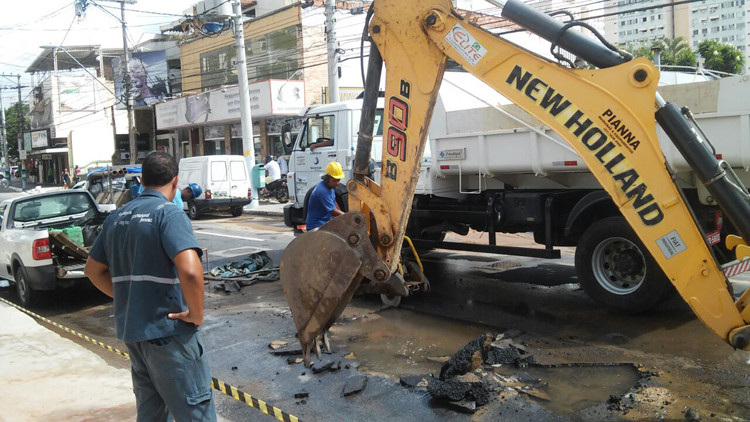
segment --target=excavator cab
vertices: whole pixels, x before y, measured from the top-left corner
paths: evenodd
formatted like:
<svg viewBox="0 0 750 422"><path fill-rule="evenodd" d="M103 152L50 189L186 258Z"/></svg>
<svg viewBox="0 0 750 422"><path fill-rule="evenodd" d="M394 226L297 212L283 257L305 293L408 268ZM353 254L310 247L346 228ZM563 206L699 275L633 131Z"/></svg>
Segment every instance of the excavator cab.
<svg viewBox="0 0 750 422"><path fill-rule="evenodd" d="M294 319L307 364L310 354L360 287L392 296L407 296L406 281L398 271L403 241L432 113L448 57L556 132L577 152L685 301L707 327L735 348L750 349L750 289L736 303L728 290L724 271L746 265L750 235L750 196L737 177L711 153L706 141L690 124L679 107L662 99L657 92L660 71L645 58L634 59L600 38L592 38L570 28L587 25L579 22L562 23L515 0L487 0L502 9L503 17L544 38L598 69L578 69L559 55L558 62L545 59L480 28L454 10L450 0L411 1L375 0L368 11L368 37L371 43L363 107L354 165L354 178L348 181L349 212L328 222L318 230L298 236L286 250L281 262L281 282ZM729 239L728 246L737 250L737 261L726 266L719 266L680 189L675 184L656 136L657 121L718 203L740 235ZM379 182L368 177L373 125L383 64L387 66L381 176Z"/></svg>

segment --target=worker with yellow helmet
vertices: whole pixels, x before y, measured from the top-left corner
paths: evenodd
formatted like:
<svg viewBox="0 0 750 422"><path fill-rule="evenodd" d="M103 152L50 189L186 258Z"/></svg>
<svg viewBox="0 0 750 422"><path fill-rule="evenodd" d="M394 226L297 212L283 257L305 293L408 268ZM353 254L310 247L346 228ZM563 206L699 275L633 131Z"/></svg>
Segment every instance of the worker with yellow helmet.
<svg viewBox="0 0 750 422"><path fill-rule="evenodd" d="M335 189L344 177L343 169L340 163L333 161L326 166L325 173L321 178L322 180L314 187L309 199L307 206L306 225L308 231L316 229L324 224L332 218L345 213L337 206L335 198Z"/></svg>

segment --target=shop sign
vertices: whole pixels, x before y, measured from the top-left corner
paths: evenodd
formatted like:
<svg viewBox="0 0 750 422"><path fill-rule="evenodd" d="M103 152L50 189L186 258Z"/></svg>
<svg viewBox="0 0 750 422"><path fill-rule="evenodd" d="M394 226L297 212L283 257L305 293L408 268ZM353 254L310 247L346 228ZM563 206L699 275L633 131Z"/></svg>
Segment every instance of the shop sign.
<svg viewBox="0 0 750 422"><path fill-rule="evenodd" d="M156 105L156 119L158 129L162 130L188 126L215 124L221 122L236 121L240 119L240 98L238 86L233 86L206 92L162 103ZM251 114L253 118L289 115L296 116L304 105L304 82L288 80L267 80L249 85Z"/></svg>

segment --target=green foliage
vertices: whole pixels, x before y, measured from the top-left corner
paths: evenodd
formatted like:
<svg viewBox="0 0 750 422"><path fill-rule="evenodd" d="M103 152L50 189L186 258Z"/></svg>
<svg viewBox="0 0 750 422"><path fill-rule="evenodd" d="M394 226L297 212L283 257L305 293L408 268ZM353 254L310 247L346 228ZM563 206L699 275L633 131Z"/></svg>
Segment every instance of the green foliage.
<svg viewBox="0 0 750 422"><path fill-rule="evenodd" d="M663 38L650 44L644 43L632 43L623 48L635 57L645 57L653 61L654 57L652 47L658 46L662 49L660 57L662 66L697 66L699 59L699 55L704 61L703 65L706 69L719 71L737 75L744 69L745 59L741 51L730 44L722 43L717 40L704 40L699 43L697 53L691 49L681 36L674 39Z"/></svg>
<svg viewBox="0 0 750 422"><path fill-rule="evenodd" d="M695 67L698 62L698 57L696 53L690 49L682 49L675 55L674 60L675 60L674 65L681 66Z"/></svg>
<svg viewBox="0 0 750 422"><path fill-rule="evenodd" d="M19 131L18 107L17 102L5 109L5 119L6 132L8 143L8 157L18 158L18 142L17 138ZM24 116L24 130L28 130L30 120L29 119L29 108L27 104L23 104L22 108Z"/></svg>
<svg viewBox="0 0 750 422"><path fill-rule="evenodd" d="M699 41L698 47L698 51L704 60L704 68L734 74L740 73L744 69L745 59L741 51L730 44L722 43L715 39Z"/></svg>

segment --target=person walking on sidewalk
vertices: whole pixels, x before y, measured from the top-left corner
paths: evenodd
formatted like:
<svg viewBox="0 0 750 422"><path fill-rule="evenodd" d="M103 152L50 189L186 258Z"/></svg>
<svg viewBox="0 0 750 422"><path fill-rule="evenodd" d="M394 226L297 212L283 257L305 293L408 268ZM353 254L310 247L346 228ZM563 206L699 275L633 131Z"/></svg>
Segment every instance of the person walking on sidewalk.
<svg viewBox="0 0 750 422"><path fill-rule="evenodd" d="M165 421L171 416L178 421L216 421L209 367L198 328L203 323L204 307L203 271L200 259L202 253L186 214L172 202L178 183L178 166L173 156L163 152L153 152L145 158L142 167L143 194L116 210L105 220L102 231L92 246L84 271L97 288L114 299L115 322L118 338L126 344L130 355L132 380L136 401L137 421Z"/></svg>
<svg viewBox="0 0 750 422"><path fill-rule="evenodd" d="M69 186L71 186L71 179L67 167L63 172L61 176L61 180L63 185L63 189L68 189Z"/></svg>

